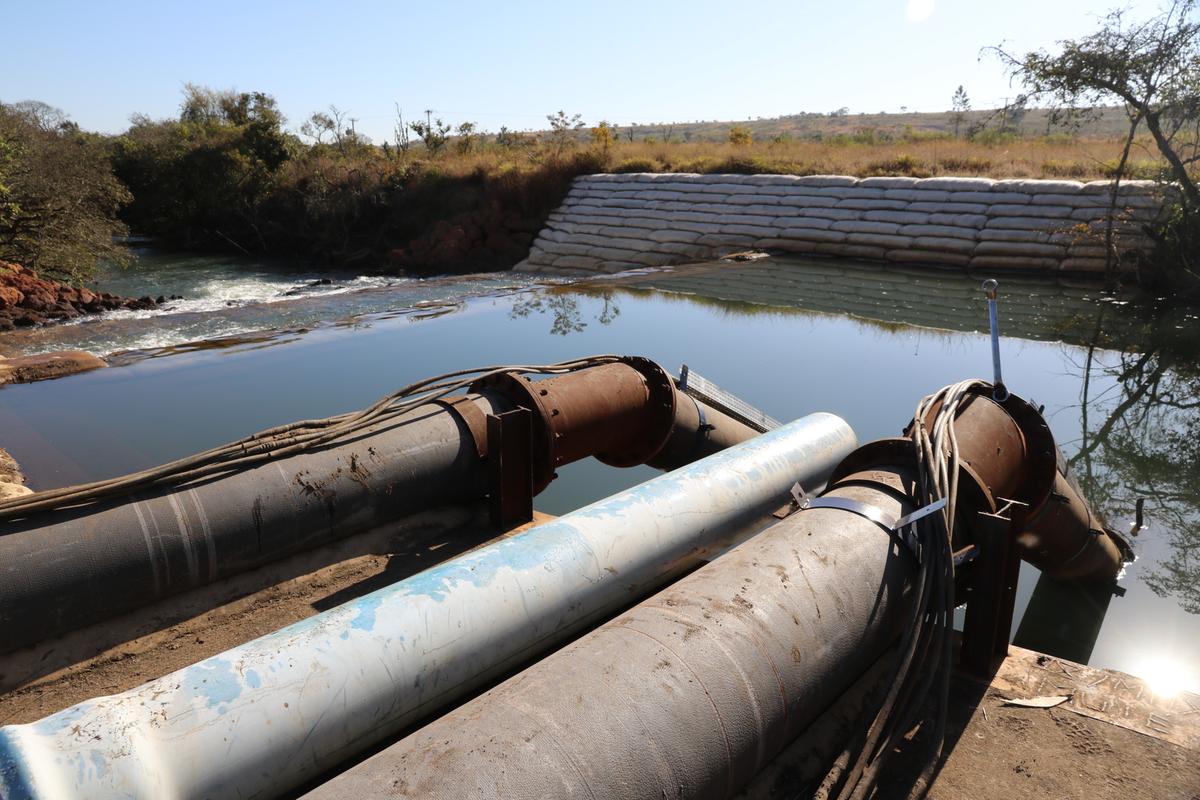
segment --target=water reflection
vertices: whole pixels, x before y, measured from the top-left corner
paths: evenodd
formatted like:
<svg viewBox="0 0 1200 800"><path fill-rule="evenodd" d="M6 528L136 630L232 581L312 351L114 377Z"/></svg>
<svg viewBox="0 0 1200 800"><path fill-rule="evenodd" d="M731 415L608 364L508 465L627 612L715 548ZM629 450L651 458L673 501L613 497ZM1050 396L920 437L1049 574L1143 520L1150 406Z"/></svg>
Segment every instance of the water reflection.
<svg viewBox="0 0 1200 800"><path fill-rule="evenodd" d="M1158 595L1174 597L1187 612L1200 615L1200 413L1200 337L1193 314L1187 309L1157 308L1148 303L1133 305L1120 335L1114 335L1106 314L1097 315L1096 336L1088 347L1081 371L1080 438L1077 451L1070 459L1085 489L1101 511L1117 517L1127 514L1138 498L1145 498L1150 533L1171 551L1146 569L1141 579Z"/></svg>
<svg viewBox="0 0 1200 800"><path fill-rule="evenodd" d="M720 308L723 313L737 315L816 313L849 316L892 331L915 327L937 330L987 333L988 327L984 298L979 288L980 280L957 271L943 272L902 266L858 264L844 260L779 259L747 263L714 263L675 271L636 275L613 282L619 291L653 290L686 296L694 302ZM1001 329L1005 336L1029 340L1086 344L1094 339L1097 310L1114 303L1092 282L1060 277L1002 275ZM1106 322L1108 335L1131 339L1138 326L1130 326L1126 316L1111 313ZM574 291L598 291L583 284Z"/></svg>
<svg viewBox="0 0 1200 800"><path fill-rule="evenodd" d="M543 292L523 295L513 301L509 314L511 319L527 318L533 315L547 315L551 317L550 333L559 336L582 332L589 324L582 319L579 300L573 294L580 293L600 298L603 304L592 319L602 325L610 325L620 314L620 309L614 298L614 291L608 288L582 287L577 292L556 286Z"/></svg>
<svg viewBox="0 0 1200 800"><path fill-rule="evenodd" d="M1002 276L1001 326L1012 352L1011 339L1062 342L1057 377L1075 389L1077 404L1061 397L1046 375L1021 387L1046 402L1060 442L1094 507L1118 530L1129 525L1137 499L1146 498L1147 528L1135 543L1138 559L1117 589L1058 584L1027 568L1023 598L1027 607L1016 642L1073 660L1121 667L1166 685L1200 689L1200 646L1193 623L1179 617L1200 614L1200 356L1200 326L1193 310L1172 308L1134 291L1116 299L1103 297L1096 286L1079 282ZM542 300L521 300L513 315L548 314L558 335L584 330L583 316L602 298L605 308L657 298L702 308L742 326L767 319L782 332L790 319L818 321L824 316L850 318L897 339L921 329L939 331L953 344L956 334L987 331L985 305L977 277L833 262L784 262L745 264L719 264L619 279L601 287L585 284L559 288ZM845 373L822 377L847 382ZM915 384L927 379L919 372L910 379ZM1157 618L1147 627L1147 614Z"/></svg>

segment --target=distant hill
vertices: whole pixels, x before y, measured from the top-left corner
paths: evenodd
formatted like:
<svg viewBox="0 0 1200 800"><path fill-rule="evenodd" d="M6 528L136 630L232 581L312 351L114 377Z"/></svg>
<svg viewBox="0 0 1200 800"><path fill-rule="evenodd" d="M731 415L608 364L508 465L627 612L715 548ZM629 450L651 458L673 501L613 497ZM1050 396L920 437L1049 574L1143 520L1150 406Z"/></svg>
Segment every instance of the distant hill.
<svg viewBox="0 0 1200 800"><path fill-rule="evenodd" d="M636 141L650 137L675 141L714 141L727 139L730 128L739 125L749 128L756 140L765 140L780 136L802 139L815 139L841 135L852 135L864 130L885 131L900 134L906 132L954 133L954 113L946 111L922 113L857 113L853 112L805 113L772 118L730 121L706 121L642 124L617 127L620 138L626 138L631 128ZM963 134L973 123L999 129L1002 119L1008 119L1008 126L1024 135L1042 135L1069 131L1063 127L1053 125L1048 110L1032 108L1022 112L994 110L967 111L959 129ZM1127 131L1127 122L1123 109L1111 107L1096 110L1096 117L1085 121L1071 132L1086 136L1119 136Z"/></svg>

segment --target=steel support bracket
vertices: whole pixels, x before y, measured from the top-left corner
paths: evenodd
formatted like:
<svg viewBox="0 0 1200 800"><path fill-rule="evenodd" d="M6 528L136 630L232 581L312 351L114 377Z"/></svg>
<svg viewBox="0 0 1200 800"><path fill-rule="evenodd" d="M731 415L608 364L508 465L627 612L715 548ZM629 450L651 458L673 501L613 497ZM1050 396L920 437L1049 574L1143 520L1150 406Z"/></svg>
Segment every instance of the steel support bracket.
<svg viewBox="0 0 1200 800"><path fill-rule="evenodd" d="M491 524L498 529L503 530L532 521L534 491L532 413L526 408L517 408L501 414L487 416L489 498L489 515Z"/></svg>
<svg viewBox="0 0 1200 800"><path fill-rule="evenodd" d="M1015 539L1024 526L1029 504L1004 498L996 498L999 509L994 513L979 512L972 530L975 536L973 574L965 616L959 665L965 670L980 676L991 676L997 661L1007 655L1009 636L1012 627L1020 562Z"/></svg>

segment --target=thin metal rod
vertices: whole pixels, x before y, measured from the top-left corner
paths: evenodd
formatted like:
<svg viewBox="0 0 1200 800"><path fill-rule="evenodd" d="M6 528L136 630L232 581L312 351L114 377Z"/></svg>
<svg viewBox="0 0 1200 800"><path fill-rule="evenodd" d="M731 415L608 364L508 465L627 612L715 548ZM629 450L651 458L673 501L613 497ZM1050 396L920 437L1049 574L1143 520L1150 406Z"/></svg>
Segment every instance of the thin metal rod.
<svg viewBox="0 0 1200 800"><path fill-rule="evenodd" d="M988 279L982 282L982 288L987 295L992 353L994 380L993 378L993 398L998 402L1003 402L1008 399L1009 393L1004 384L1002 376L999 335L998 310L998 281L994 279Z"/></svg>

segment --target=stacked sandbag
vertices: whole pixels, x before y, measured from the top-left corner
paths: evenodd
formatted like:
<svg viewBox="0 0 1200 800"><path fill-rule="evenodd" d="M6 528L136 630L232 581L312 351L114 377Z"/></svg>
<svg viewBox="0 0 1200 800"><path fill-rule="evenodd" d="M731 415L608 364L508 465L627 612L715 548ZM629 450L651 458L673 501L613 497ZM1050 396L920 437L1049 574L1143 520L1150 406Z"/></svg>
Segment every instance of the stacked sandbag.
<svg viewBox="0 0 1200 800"><path fill-rule="evenodd" d="M882 177L860 179L842 176L649 174L588 175L576 179L562 205L551 216L518 269L562 273L609 273L710 259L750 249L972 268L1101 272L1106 268L1106 239L1112 190L1111 182ZM1121 254L1148 247L1143 229L1162 209L1161 189L1151 181L1122 182L1114 217L1113 251Z"/></svg>

